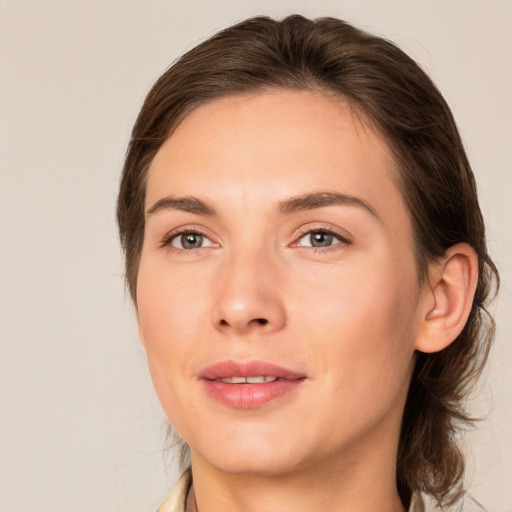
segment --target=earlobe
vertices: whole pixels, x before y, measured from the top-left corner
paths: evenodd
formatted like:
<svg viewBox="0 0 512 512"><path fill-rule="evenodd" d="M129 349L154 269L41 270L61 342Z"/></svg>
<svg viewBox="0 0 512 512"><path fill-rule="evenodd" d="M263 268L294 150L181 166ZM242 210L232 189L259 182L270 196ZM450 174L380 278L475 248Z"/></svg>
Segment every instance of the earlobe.
<svg viewBox="0 0 512 512"><path fill-rule="evenodd" d="M429 282L425 283L424 296L422 302L420 316L420 323L415 342L415 348L419 351L427 353L437 352L444 349L454 341L463 329L469 316L478 279L478 259L472 247L464 243L460 243L450 248L441 259L431 265L429 271Z"/></svg>

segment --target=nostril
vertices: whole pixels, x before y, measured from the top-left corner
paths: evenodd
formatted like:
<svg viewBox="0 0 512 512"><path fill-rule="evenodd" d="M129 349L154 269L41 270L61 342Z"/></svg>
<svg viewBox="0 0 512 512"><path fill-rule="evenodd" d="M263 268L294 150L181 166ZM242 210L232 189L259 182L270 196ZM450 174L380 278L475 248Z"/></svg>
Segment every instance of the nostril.
<svg viewBox="0 0 512 512"><path fill-rule="evenodd" d="M252 318L254 319L250 320L248 324L243 324L248 327L251 325L257 324L263 326L267 325L269 322L269 320L265 318ZM225 327L236 326L237 321L232 324L228 321L225 319L220 319L219 323L221 327Z"/></svg>

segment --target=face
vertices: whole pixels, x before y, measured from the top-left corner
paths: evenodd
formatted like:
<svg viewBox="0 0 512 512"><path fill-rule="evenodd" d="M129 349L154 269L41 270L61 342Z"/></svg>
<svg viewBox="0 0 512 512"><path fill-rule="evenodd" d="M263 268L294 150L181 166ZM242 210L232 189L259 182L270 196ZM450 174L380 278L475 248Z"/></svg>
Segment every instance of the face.
<svg viewBox="0 0 512 512"><path fill-rule="evenodd" d="M147 175L146 228L138 278L137 301L140 335L145 348L154 385L169 420L191 448L192 458L227 472L276 475L334 461L395 448L414 357L414 343L421 292L417 278L408 213L393 178L396 171L387 143L343 102L309 92L277 92L215 100L190 113L158 152Z"/></svg>

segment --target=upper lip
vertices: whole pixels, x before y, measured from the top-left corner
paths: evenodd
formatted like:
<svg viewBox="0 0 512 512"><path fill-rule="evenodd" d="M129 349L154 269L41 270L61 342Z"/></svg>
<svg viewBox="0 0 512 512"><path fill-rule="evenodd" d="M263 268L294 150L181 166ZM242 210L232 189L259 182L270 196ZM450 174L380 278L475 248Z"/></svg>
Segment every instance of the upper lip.
<svg viewBox="0 0 512 512"><path fill-rule="evenodd" d="M199 377L206 380L213 380L234 377L254 377L263 376L280 378L290 380L295 380L305 378L305 375L271 363L263 361L255 360L244 362L239 362L231 360L226 360L211 365L205 368L200 372Z"/></svg>

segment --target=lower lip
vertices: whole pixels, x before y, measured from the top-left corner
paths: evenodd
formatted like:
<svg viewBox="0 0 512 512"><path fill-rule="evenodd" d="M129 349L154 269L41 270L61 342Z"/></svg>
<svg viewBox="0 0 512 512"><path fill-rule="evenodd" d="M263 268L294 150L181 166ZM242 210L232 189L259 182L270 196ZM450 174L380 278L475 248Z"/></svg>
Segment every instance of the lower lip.
<svg viewBox="0 0 512 512"><path fill-rule="evenodd" d="M218 381L206 380L202 381L210 395L218 401L230 407L246 409L258 408L272 401L285 396L297 389L302 383L304 379L288 380L282 378L272 382L253 384L231 384Z"/></svg>

